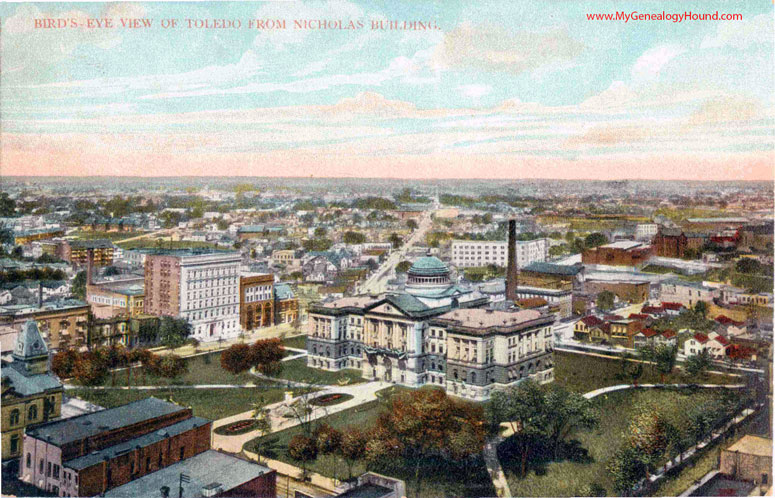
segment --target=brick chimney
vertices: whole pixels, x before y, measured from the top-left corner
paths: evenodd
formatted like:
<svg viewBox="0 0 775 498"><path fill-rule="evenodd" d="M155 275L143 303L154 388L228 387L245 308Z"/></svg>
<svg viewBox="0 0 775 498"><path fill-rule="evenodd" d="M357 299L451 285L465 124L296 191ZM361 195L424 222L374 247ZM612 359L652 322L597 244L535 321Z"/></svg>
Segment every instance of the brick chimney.
<svg viewBox="0 0 775 498"><path fill-rule="evenodd" d="M88 286L93 285L93 275L94 253L94 248L87 248L87 254L86 285Z"/></svg>
<svg viewBox="0 0 775 498"><path fill-rule="evenodd" d="M508 256L506 274L506 300L512 302L517 299L517 289L519 272L516 247L516 220L511 218L508 222Z"/></svg>

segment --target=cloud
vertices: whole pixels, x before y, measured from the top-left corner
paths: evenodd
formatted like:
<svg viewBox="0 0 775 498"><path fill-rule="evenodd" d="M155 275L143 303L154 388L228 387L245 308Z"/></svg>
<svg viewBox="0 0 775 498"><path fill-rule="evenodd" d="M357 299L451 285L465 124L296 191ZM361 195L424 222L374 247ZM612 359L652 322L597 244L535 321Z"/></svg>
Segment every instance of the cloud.
<svg viewBox="0 0 775 498"><path fill-rule="evenodd" d="M457 88L460 93L465 96L470 98L477 99L484 96L489 94L492 90L492 86L485 84L471 84L467 85L462 85Z"/></svg>
<svg viewBox="0 0 775 498"><path fill-rule="evenodd" d="M772 35L775 31L775 27L773 23L773 16L770 14L761 14L750 19L739 21L729 21L719 22L715 34L706 36L703 40L700 46L701 49L709 49L727 47L732 47L736 49L746 49L752 46L767 43L772 44Z"/></svg>
<svg viewBox="0 0 775 498"><path fill-rule="evenodd" d="M436 46L431 63L434 69L450 70L469 69L497 72L503 71L516 74L553 62L573 59L581 53L584 47L581 43L570 37L565 30L557 30L542 32L525 32L511 33L497 26L475 25L463 23L445 34L443 40Z"/></svg>
<svg viewBox="0 0 775 498"><path fill-rule="evenodd" d="M634 82L652 81L658 79L662 70L671 60L685 52L685 49L677 45L664 44L654 47L643 53L636 61L631 70L631 76Z"/></svg>
<svg viewBox="0 0 775 498"><path fill-rule="evenodd" d="M760 105L757 101L739 96L724 96L707 100L695 111L688 117L688 124L692 126L709 125L733 122L739 123L751 121L761 116L762 110Z"/></svg>

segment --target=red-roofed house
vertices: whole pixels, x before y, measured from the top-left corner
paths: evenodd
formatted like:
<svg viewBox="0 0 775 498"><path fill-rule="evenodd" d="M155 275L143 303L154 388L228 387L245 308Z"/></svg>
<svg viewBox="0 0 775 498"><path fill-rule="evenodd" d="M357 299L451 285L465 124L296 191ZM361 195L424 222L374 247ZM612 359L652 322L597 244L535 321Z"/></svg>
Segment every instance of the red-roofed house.
<svg viewBox="0 0 775 498"><path fill-rule="evenodd" d="M648 344L653 345L654 343L655 337L659 336L659 332L650 328L643 329L634 336L634 343L636 347L643 346Z"/></svg>
<svg viewBox="0 0 775 498"><path fill-rule="evenodd" d="M675 331L669 329L664 331L654 339L657 344L665 344L670 346L674 346L677 341L677 335Z"/></svg>
<svg viewBox="0 0 775 498"><path fill-rule="evenodd" d="M686 309L683 304L674 302L662 302L661 304L665 311L669 315L676 316Z"/></svg>
<svg viewBox="0 0 775 498"><path fill-rule="evenodd" d="M707 348L707 344L709 340L708 336L702 333L695 333L693 336L684 342L684 355L689 356L695 355L700 353Z"/></svg>
<svg viewBox="0 0 775 498"><path fill-rule="evenodd" d="M641 314L645 314L649 315L653 317L659 317L665 314L665 308L661 306L644 306L641 310Z"/></svg>
<svg viewBox="0 0 775 498"><path fill-rule="evenodd" d="M574 329L574 339L582 341L588 341L590 337L590 332L592 328L599 327L605 322L594 315L588 315L576 322Z"/></svg>
<svg viewBox="0 0 775 498"><path fill-rule="evenodd" d="M745 334L747 332L747 328L744 322L734 320L724 315L720 315L714 319L719 325L720 330L725 336L732 337Z"/></svg>

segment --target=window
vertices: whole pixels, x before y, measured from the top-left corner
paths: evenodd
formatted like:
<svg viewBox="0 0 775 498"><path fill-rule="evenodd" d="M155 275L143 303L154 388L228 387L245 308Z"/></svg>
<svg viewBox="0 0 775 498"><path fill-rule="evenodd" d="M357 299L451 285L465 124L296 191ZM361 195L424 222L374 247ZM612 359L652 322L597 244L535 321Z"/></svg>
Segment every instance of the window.
<svg viewBox="0 0 775 498"><path fill-rule="evenodd" d="M44 460L42 459L40 459L39 464L39 473L41 473L42 474L44 470Z"/></svg>
<svg viewBox="0 0 775 498"><path fill-rule="evenodd" d="M11 411L10 418L10 425L15 425L19 423L19 420L20 412L18 409L14 409Z"/></svg>
<svg viewBox="0 0 775 498"><path fill-rule="evenodd" d="M31 405L28 410L28 419L29 421L37 419L38 414L37 413L37 406L35 405Z"/></svg>
<svg viewBox="0 0 775 498"><path fill-rule="evenodd" d="M60 470L60 466L58 464L54 464L53 467L53 476L55 479L59 479Z"/></svg>
<svg viewBox="0 0 775 498"><path fill-rule="evenodd" d="M26 459L26 467L29 468L31 467L31 455L32 454L28 453Z"/></svg>
<svg viewBox="0 0 775 498"><path fill-rule="evenodd" d="M18 452L19 446L19 436L17 435L13 435L10 440L10 450L11 454L14 454Z"/></svg>
<svg viewBox="0 0 775 498"><path fill-rule="evenodd" d="M180 455L179 459L182 460L184 459L185 446L181 446L180 449Z"/></svg>
<svg viewBox="0 0 775 498"><path fill-rule="evenodd" d="M47 470L46 474L49 478L51 476L52 472L52 466L51 462L48 462L47 465Z"/></svg>

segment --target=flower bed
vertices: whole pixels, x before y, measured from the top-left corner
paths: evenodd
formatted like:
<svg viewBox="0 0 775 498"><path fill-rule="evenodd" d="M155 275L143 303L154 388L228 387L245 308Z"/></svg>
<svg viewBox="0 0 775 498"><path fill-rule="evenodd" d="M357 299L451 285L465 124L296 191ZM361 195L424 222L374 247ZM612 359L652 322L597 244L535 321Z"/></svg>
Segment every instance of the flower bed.
<svg viewBox="0 0 775 498"><path fill-rule="evenodd" d="M229 436L232 435L238 435L243 434L249 432L255 428L255 420L251 419L244 419L246 420L237 421L223 426L217 427L214 431L216 434Z"/></svg>
<svg viewBox="0 0 775 498"><path fill-rule="evenodd" d="M334 405L345 402L353 398L353 396L348 394L340 393L333 393L329 394L322 395L310 400L310 404L318 406L329 406Z"/></svg>

